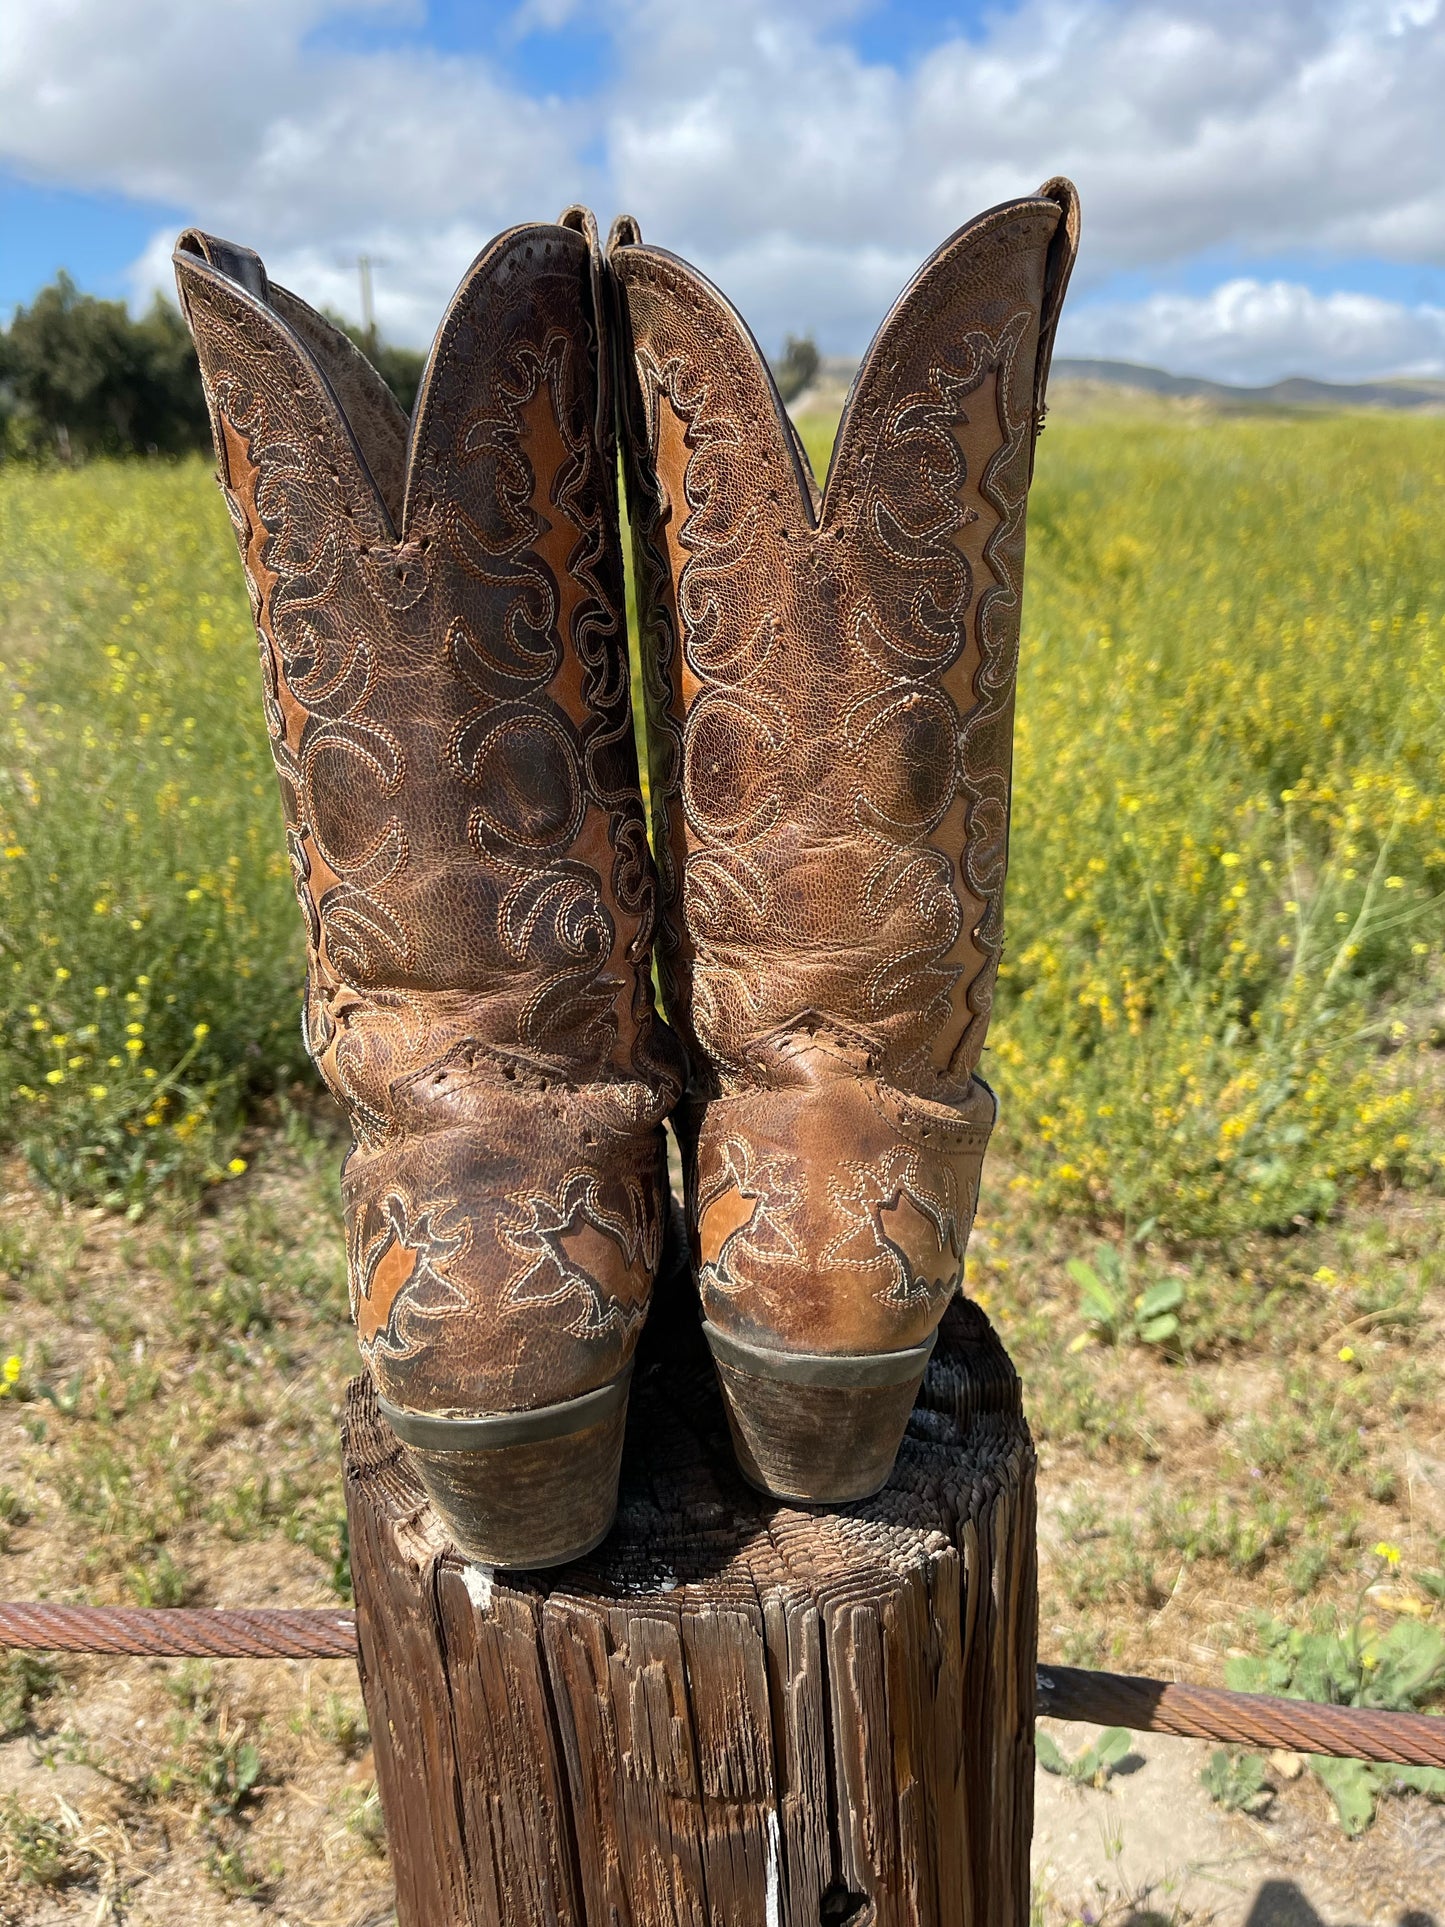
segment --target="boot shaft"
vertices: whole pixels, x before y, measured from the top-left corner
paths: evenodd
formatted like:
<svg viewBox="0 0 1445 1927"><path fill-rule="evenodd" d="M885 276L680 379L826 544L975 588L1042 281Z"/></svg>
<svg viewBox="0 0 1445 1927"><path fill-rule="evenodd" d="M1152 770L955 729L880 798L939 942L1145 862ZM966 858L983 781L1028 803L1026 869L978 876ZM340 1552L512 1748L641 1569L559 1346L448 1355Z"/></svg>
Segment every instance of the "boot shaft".
<svg viewBox="0 0 1445 1927"><path fill-rule="evenodd" d="M338 1008L359 997L449 1013L472 1040L556 1064L575 1077L627 1076L648 1057L652 1016L648 963L655 893L640 804L629 698L608 368L588 237L570 228L538 226L505 233L472 266L439 331L410 426L383 383L342 334L266 276L258 257L193 232L181 238L176 269L210 401L222 481L250 584L261 648L267 714L311 953L308 1027L313 1050L334 1079ZM395 1100L381 1065L365 1087L347 1091L368 1129L383 1129Z"/></svg>
<svg viewBox="0 0 1445 1927"><path fill-rule="evenodd" d="M692 1053L694 1082L706 1091L746 1087L810 1016L855 1035L887 1082L929 1099L962 1093L981 1053L1000 953L1026 502L1051 347L1077 239L1077 198L1064 182L971 221L938 250L896 302L859 369L821 490L746 323L698 272L618 223L608 255L621 300L625 436L649 705L654 833L664 892L660 945L667 1012Z"/></svg>

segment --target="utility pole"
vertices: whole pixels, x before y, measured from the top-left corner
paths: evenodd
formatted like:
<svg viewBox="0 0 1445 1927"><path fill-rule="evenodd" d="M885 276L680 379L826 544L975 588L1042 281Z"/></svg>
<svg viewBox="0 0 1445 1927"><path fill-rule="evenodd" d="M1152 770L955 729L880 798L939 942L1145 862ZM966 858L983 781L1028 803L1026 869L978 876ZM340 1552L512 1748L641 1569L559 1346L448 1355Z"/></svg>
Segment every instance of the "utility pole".
<svg viewBox="0 0 1445 1927"><path fill-rule="evenodd" d="M362 326L369 349L376 346L376 328L373 297L371 256L363 254L358 257L357 265L359 276Z"/></svg>

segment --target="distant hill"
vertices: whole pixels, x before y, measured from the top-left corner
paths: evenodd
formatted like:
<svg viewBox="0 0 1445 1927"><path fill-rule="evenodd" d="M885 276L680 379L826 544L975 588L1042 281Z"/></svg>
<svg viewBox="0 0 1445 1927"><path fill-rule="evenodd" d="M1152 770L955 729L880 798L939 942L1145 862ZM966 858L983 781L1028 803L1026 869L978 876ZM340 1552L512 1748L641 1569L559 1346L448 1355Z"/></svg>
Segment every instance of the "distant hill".
<svg viewBox="0 0 1445 1927"><path fill-rule="evenodd" d="M1077 392L1121 391L1120 400L1129 395L1198 402L1225 410L1320 410L1359 408L1445 412L1445 379L1398 377L1357 384L1340 384L1297 376L1262 386L1232 385L1201 377L1175 375L1150 366L1121 361L1056 357L1050 373L1053 392L1065 385ZM815 381L790 404L792 413L836 413L841 408L858 363L846 357L823 357Z"/></svg>
<svg viewBox="0 0 1445 1927"><path fill-rule="evenodd" d="M1173 375L1153 367L1128 362L1055 357L1050 382L1081 382L1183 399L1202 399L1224 407L1313 409L1358 408L1445 410L1445 380L1400 377L1355 384L1340 384L1296 376L1263 386L1232 385L1193 376Z"/></svg>

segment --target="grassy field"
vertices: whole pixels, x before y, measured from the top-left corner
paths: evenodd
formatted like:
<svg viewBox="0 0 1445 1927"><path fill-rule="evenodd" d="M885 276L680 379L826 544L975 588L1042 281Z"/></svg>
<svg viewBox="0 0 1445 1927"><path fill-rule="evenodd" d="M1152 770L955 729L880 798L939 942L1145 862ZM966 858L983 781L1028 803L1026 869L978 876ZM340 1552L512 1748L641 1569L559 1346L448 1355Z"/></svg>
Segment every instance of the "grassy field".
<svg viewBox="0 0 1445 1927"><path fill-rule="evenodd" d="M298 936L268 747L260 720L254 638L228 520L200 459L183 465L98 465L78 475L9 468L0 473L0 657L4 682L0 795L0 979L5 985L0 1061L3 1130L41 1177L68 1195L122 1207L142 1204L159 1188L193 1193L224 1170L250 1107L301 1074L297 995Z"/></svg>
<svg viewBox="0 0 1445 1927"><path fill-rule="evenodd" d="M1429 1705L1445 1687L1445 1133L1445 422L1394 418L1213 420L1164 414L1051 425L1033 498L1005 968L986 1066L1004 1105L968 1273L1022 1368L1043 1460L1044 1652L1216 1680L1229 1668L1303 1690L1327 1674L1337 1696ZM334 1424L351 1352L337 1223L337 1134L299 1052L300 928L285 869L245 596L224 511L202 463L0 473L0 1456L0 1593L150 1603L325 1603L346 1590ZM386 1886L355 1678L348 1666L177 1668L0 1661L0 1921L60 1919L356 1921ZM1425 1796L1345 1787L1308 1775L1276 1788L1276 1810L1335 1851L1359 1894L1393 1894L1391 1828ZM820 457L831 425L804 425Z"/></svg>
<svg viewBox="0 0 1445 1927"><path fill-rule="evenodd" d="M1445 885L1445 434L1438 420L1239 420L1196 427L1168 419L1051 425L1030 510L1030 566L1019 698L1006 957L990 1058L1021 1180L1057 1210L1189 1239L1316 1218L1362 1175L1408 1184L1439 1173L1427 1124Z"/></svg>

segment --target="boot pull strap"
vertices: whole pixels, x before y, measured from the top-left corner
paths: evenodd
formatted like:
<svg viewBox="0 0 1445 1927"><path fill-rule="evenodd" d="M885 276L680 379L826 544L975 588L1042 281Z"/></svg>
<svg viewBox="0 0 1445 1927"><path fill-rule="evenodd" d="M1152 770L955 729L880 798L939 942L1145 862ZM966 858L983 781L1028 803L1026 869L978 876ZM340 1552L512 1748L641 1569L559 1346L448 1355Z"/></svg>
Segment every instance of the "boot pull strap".
<svg viewBox="0 0 1445 1927"><path fill-rule="evenodd" d="M588 241L590 249L595 252L599 249L599 232L595 216L589 208L580 203L570 205L558 215L557 225L580 234Z"/></svg>
<svg viewBox="0 0 1445 1927"><path fill-rule="evenodd" d="M1077 190L1067 178L1055 177L1040 187L1039 197L1056 202L1062 213L1047 253L1034 386L1033 440L1030 452L1030 480L1039 436L1042 432L1047 412L1045 396L1058 323L1078 249L1080 230L1080 208Z"/></svg>
<svg viewBox="0 0 1445 1927"><path fill-rule="evenodd" d="M607 250L609 256L614 249L626 246L640 245L642 239L640 226L635 217L627 214L620 214L614 220L608 237Z"/></svg>
<svg viewBox="0 0 1445 1927"><path fill-rule="evenodd" d="M582 235L588 246L594 325L597 343L597 393L594 429L598 450L605 464L613 445L612 361L604 283L605 270L597 222L592 210L580 204L572 204L558 216L558 225Z"/></svg>
<svg viewBox="0 0 1445 1927"><path fill-rule="evenodd" d="M197 229L187 229L178 239L177 250L195 255L239 285L249 294L264 305L270 306L270 285L263 261L255 251L207 234Z"/></svg>

